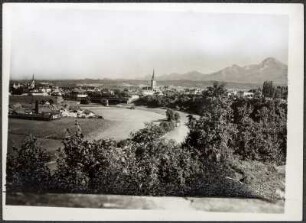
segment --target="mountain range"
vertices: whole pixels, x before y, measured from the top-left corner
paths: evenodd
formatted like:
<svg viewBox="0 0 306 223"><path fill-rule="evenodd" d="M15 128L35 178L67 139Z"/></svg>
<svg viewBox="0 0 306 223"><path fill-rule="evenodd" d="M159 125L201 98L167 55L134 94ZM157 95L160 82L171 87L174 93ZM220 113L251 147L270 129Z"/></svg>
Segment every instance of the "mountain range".
<svg viewBox="0 0 306 223"><path fill-rule="evenodd" d="M235 64L213 73L208 74L204 74L200 72L196 71L189 72L181 74L179 73L173 73L159 76L157 80L179 80L202 81L218 81L227 82L246 83L261 84L265 81L272 81L277 84L283 85L287 85L287 76L288 68L286 64L284 64L276 59L271 57L265 59L258 64L254 64L245 66L240 66Z"/></svg>

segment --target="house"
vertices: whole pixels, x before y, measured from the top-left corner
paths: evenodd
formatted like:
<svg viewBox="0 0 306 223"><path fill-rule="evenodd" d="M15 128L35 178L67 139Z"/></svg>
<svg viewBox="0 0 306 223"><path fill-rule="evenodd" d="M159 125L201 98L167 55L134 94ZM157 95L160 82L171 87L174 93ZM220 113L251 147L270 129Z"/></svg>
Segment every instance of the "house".
<svg viewBox="0 0 306 223"><path fill-rule="evenodd" d="M149 89L145 90L147 89L143 89L141 93L142 96L154 95L155 91Z"/></svg>
<svg viewBox="0 0 306 223"><path fill-rule="evenodd" d="M254 93L253 92L239 91L238 90L237 95L238 97L253 98L254 97Z"/></svg>
<svg viewBox="0 0 306 223"><path fill-rule="evenodd" d="M62 117L60 112L55 105L45 105L41 106L37 100L35 103L35 108L20 107L20 106L14 108L13 106L10 108L9 113L9 117L12 118L26 119L35 120L45 120L47 121L52 120L59 119Z"/></svg>
<svg viewBox="0 0 306 223"><path fill-rule="evenodd" d="M131 95L128 100L127 103L131 103L139 99L139 95Z"/></svg>
<svg viewBox="0 0 306 223"><path fill-rule="evenodd" d="M74 89L71 93L71 99L78 101L80 101L85 99L89 96L88 95L85 91L78 89Z"/></svg>

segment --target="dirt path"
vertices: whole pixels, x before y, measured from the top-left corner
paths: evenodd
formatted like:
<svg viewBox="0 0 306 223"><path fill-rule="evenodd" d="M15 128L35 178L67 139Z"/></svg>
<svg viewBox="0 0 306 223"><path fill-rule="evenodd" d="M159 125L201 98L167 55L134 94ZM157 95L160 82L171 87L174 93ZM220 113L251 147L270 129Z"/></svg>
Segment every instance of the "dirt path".
<svg viewBox="0 0 306 223"><path fill-rule="evenodd" d="M178 143L182 143L185 139L186 138L189 131L188 127L186 125L188 121L188 113L177 111L180 115L181 119L180 125L174 129L174 130L167 133L163 136L164 138L171 139L177 142ZM136 109L149 111L154 112L159 114L163 114L165 118L166 109L164 108L149 108L141 106L138 107L136 107Z"/></svg>
<svg viewBox="0 0 306 223"><path fill-rule="evenodd" d="M174 140L175 141L178 143L182 143L184 141L188 134L189 130L187 126L186 125L188 121L188 117L187 116L188 114L181 112L179 112L181 119L180 125L173 130L164 135L165 138Z"/></svg>

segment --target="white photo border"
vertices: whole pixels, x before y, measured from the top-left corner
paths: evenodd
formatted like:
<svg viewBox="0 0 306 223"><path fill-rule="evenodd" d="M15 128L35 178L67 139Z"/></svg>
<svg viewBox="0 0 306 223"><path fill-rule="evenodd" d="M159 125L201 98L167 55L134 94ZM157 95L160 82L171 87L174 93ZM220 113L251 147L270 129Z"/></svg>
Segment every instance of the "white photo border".
<svg viewBox="0 0 306 223"><path fill-rule="evenodd" d="M303 118L304 86L304 4L252 3L141 3L26 3L3 3L3 42L2 91L2 146L3 150L2 157L2 189L3 220L32 220L57 221L61 220L78 221L125 221L144 220L193 221L222 221L246 221L250 220L255 221L267 220L280 221L297 221L302 220L303 208ZM289 17L288 77L288 131L286 177L286 193L285 212L281 214L243 213L208 212L198 211L179 211L139 210L120 210L108 209L74 208L20 206L5 205L5 185L8 119L8 100L10 65L10 16L12 16L11 9L15 7L29 7L55 8L63 8L67 7L71 9L75 8L129 11L129 10L138 11L148 10L153 11L185 11L211 13L232 13L286 15Z"/></svg>

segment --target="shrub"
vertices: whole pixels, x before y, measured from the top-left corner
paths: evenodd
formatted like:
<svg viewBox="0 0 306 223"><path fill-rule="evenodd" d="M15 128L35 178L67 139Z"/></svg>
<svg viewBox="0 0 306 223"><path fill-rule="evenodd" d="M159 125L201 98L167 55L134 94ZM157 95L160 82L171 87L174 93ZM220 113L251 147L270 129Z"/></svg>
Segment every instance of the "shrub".
<svg viewBox="0 0 306 223"><path fill-rule="evenodd" d="M218 87L218 85L203 92L203 99L205 102L205 110L199 119L197 120L190 116L189 121L187 125L190 130L185 142L185 146L188 147L195 153L203 159L208 159L219 162L221 161L225 161L230 158L233 152L231 147L232 143L232 136L235 134L236 130L234 125L229 122L232 120L232 112L229 106L230 102L228 98L223 97L224 91Z"/></svg>
<svg viewBox="0 0 306 223"><path fill-rule="evenodd" d="M88 142L79 136L74 135L64 140L64 147L61 151L61 155L58 161L58 168L53 177L53 186L52 190L58 192L77 192L96 193L119 194L148 195L178 195L186 193L192 185L191 182L196 179L197 173L200 169L197 160L192 157L189 151L179 146L173 141L157 138L151 141L136 142L130 139L118 142L106 139L92 142Z"/></svg>
<svg viewBox="0 0 306 223"><path fill-rule="evenodd" d="M160 124L160 126L163 130L165 133L171 131L175 128L175 125L173 121L162 121Z"/></svg>
<svg viewBox="0 0 306 223"><path fill-rule="evenodd" d="M177 112L175 112L174 115L174 120L175 122L179 122L180 120L180 114Z"/></svg>
<svg viewBox="0 0 306 223"><path fill-rule="evenodd" d="M131 140L138 143L145 142L149 142L154 140L160 137L165 134L165 133L164 129L160 126L152 123L145 123L145 128L138 130L137 132L131 133Z"/></svg>
<svg viewBox="0 0 306 223"><path fill-rule="evenodd" d="M262 99L238 99L231 105L234 115L234 119L233 123L236 125L237 133L234 138L233 150L239 155L241 159L248 160L257 160L259 161L280 164L284 164L286 159L287 127L287 108L285 104L276 99L269 101Z"/></svg>
<svg viewBox="0 0 306 223"><path fill-rule="evenodd" d="M171 109L167 109L166 112L167 121L172 121L176 118L174 118L175 114L173 110Z"/></svg>
<svg viewBox="0 0 306 223"><path fill-rule="evenodd" d="M29 136L23 143L19 149L15 148L13 152L9 153L7 159L7 176L6 180L7 184L7 190L15 192L18 191L40 192L49 187L50 179L51 175L49 170L47 164L50 160L50 156L46 152L40 145L39 146L35 137Z"/></svg>

